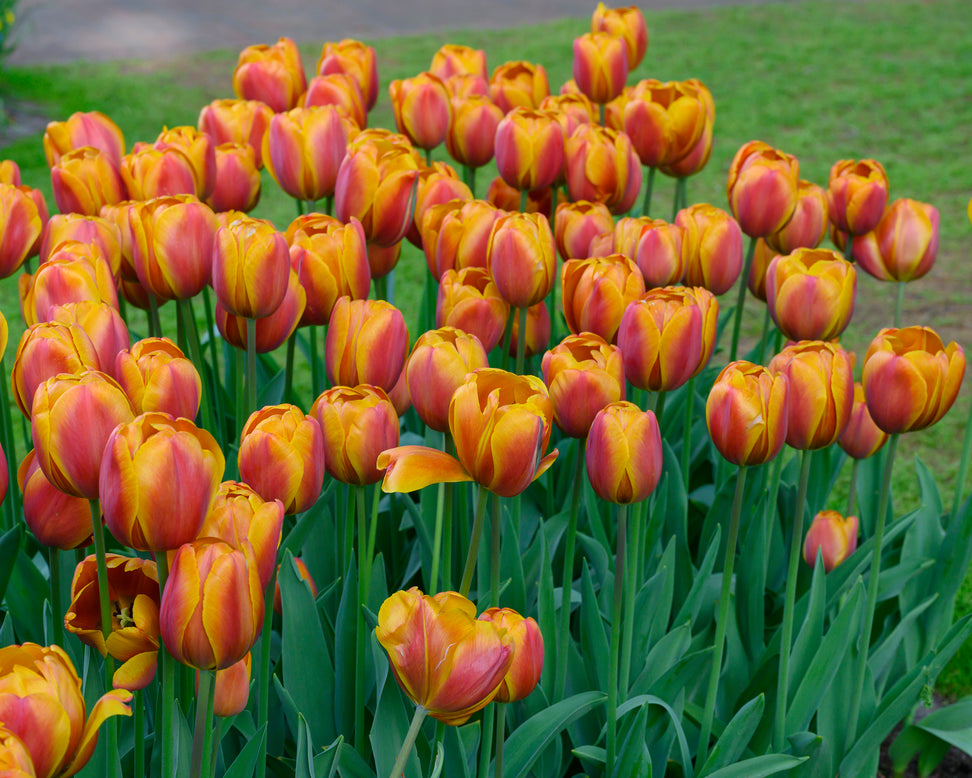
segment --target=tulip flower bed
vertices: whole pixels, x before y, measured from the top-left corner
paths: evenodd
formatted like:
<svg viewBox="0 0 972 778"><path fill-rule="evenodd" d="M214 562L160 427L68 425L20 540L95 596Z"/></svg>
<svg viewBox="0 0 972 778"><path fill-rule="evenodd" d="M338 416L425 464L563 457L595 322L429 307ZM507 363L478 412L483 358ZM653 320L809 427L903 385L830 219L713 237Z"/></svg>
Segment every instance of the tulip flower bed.
<svg viewBox="0 0 972 778"><path fill-rule="evenodd" d="M963 493L972 425L957 463L955 498L944 498L929 467L915 463L910 506L901 508L900 445L945 423L965 377L965 353L923 322L903 327L907 283L933 272L939 245L939 210L914 199L862 141L854 159L832 159L827 180L804 181L797 157L758 139L737 144L713 205L694 197L696 176L710 175L722 104L701 79L650 80L647 27L640 10L598 7L574 38L571 82L553 85L541 61L495 61L492 52L452 43L426 52L428 70L385 81L372 48L354 40L324 43L312 73L289 38L240 52L228 94L198 107L198 119L133 145L108 114L84 110L49 125L43 139L51 194L24 184L16 158L0 161L0 268L17 282L24 332L0 382L3 504L0 508L0 768L15 776L658 776L875 776L881 746L898 722L906 725L889 749L896 770L915 758L926 775L952 744L968 742L968 700L914 720L944 667L972 634L972 615L954 611L972 556L972 499ZM885 317L855 356L840 345L865 289L865 274L884 283ZM380 91L390 94L395 131L379 128L374 109ZM266 205L285 196L296 219ZM746 138L766 135L757 111Z"/></svg>

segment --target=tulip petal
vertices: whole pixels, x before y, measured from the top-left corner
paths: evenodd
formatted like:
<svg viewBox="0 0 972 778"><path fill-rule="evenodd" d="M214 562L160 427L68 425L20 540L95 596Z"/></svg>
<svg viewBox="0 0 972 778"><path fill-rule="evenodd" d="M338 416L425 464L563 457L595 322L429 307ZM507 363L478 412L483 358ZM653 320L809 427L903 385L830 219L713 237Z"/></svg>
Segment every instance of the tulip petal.
<svg viewBox="0 0 972 778"><path fill-rule="evenodd" d="M131 691L135 691L145 688L152 681L156 674L158 655L158 651L147 651L133 656L116 670L113 676L112 683L115 688Z"/></svg>
<svg viewBox="0 0 972 778"><path fill-rule="evenodd" d="M382 452L378 457L377 466L379 470L386 469L382 487L384 492L412 492L434 483L452 483L474 480L454 457L432 448L413 445L395 447Z"/></svg>
<svg viewBox="0 0 972 778"><path fill-rule="evenodd" d="M121 715L131 716L132 712L126 703L130 702L132 698L131 692L124 690L112 690L104 695L97 701L85 723L84 729L74 758L61 774L72 775L82 768L89 760L97 743L98 730L103 722L111 717Z"/></svg>

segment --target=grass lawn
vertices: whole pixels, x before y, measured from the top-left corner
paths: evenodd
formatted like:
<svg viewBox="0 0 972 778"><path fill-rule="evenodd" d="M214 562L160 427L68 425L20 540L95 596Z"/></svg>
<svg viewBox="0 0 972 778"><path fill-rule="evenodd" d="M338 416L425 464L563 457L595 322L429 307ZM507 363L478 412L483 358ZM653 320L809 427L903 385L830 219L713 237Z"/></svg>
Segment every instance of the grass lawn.
<svg viewBox="0 0 972 778"><path fill-rule="evenodd" d="M972 229L965 212L972 190L972 96L971 17L967 0L880 1L873 2L809 2L730 7L696 12L660 11L646 14L650 34L649 53L630 81L651 77L666 80L698 77L709 87L716 101L715 141L710 165L689 183L690 202L707 201L725 209L725 180L733 153L748 140L759 138L798 157L803 177L825 185L831 165L838 159L872 157L885 164L891 183L891 198L909 197L934 204L942 214L939 261L929 275L907 287L904 323L931 325L946 339L972 346L972 274L967 270ZM216 51L167 62L74 63L68 66L13 68L4 73L2 98L14 107L27 103L40 116L59 120L78 110L103 110L120 125L128 143L153 140L164 125L195 124L200 108L213 99L232 96L231 78L237 51ZM545 65L554 91L572 74L572 38L586 31L585 20L564 20L507 30L471 30L371 41L378 51L382 98L370 118L371 126L393 126L386 84L426 69L434 51L448 41L485 49L491 68L509 59L527 59ZM966 385L950 415L935 428L902 439L895 469L895 498L900 511L918 500L912 459L919 455L937 475L946 510L950 509L972 391ZM860 273L856 315L842 342L861 356L878 328L891 324L895 291ZM0 156L18 161L26 183L51 193L41 142L42 121L37 132L22 134L17 126L0 127ZM407 246L396 276L396 301L413 323L425 264L419 252ZM294 215L294 206L266 175L262 202L255 213L284 227ZM956 697L972 691L972 647L965 648L946 670L942 691ZM11 278L0 287L0 307L11 322L11 342L19 338L15 281ZM655 215L670 217L671 185L659 179L654 192ZM762 309L750 304L743 330L752 338L761 327ZM320 50L320 43L302 46L305 65L311 75ZM972 583L967 580L957 612L972 608ZM491 174L479 175L481 195ZM434 154L445 160L444 148Z"/></svg>

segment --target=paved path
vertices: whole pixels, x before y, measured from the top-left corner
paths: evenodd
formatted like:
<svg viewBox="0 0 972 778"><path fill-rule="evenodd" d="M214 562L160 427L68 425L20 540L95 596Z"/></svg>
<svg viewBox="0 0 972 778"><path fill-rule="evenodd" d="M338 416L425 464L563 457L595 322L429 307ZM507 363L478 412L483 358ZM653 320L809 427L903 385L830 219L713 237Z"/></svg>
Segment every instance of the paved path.
<svg viewBox="0 0 972 778"><path fill-rule="evenodd" d="M21 37L11 63L69 62L81 60L150 59L173 59L184 53L214 49L240 49L254 43L271 43L284 34L300 42L321 42L348 37L370 39L384 36L473 27L501 28L565 17L589 17L597 3L590 0L21 0ZM677 7L696 8L730 4L741 0L641 0L641 8ZM635 0L620 0L607 3L612 6Z"/></svg>

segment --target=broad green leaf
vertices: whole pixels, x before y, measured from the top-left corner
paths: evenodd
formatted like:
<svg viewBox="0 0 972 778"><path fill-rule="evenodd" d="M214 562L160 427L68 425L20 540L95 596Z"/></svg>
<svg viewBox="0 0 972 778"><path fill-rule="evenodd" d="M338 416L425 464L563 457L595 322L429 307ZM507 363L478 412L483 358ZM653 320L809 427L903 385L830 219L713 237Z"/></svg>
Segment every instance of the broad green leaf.
<svg viewBox="0 0 972 778"><path fill-rule="evenodd" d="M793 685L792 679L801 678L819 647L823 634L826 592L825 570L822 564L816 564L813 569L811 585L806 611L791 650L790 685Z"/></svg>
<svg viewBox="0 0 972 778"><path fill-rule="evenodd" d="M744 752L760 721L765 707L764 695L760 694L742 706L726 726L698 775L702 778L737 761Z"/></svg>
<svg viewBox="0 0 972 778"><path fill-rule="evenodd" d="M346 672L335 673L333 707L335 731L350 735L354 729L356 704L365 704L366 700L355 700L355 677L358 599L358 575L356 553L352 554L345 576L335 620L334 642L333 647L335 668L347 668Z"/></svg>
<svg viewBox="0 0 972 778"><path fill-rule="evenodd" d="M15 526L0 536L0 601L3 600L9 581L14 570L15 561L20 549L21 531L19 526Z"/></svg>
<svg viewBox="0 0 972 778"><path fill-rule="evenodd" d="M876 646L872 650L868 661L872 674L876 680L879 696L883 691L884 687L892 673L894 659L899 647L907 632L914 629L914 623L940 596L936 593L903 615L890 633Z"/></svg>
<svg viewBox="0 0 972 778"><path fill-rule="evenodd" d="M248 740L237 756L224 774L223 778L249 778L253 775L266 732L266 724L259 729L257 736Z"/></svg>
<svg viewBox="0 0 972 778"><path fill-rule="evenodd" d="M723 768L709 775L708 778L762 778L791 770L807 760L807 757L796 757L780 754L770 754L751 758Z"/></svg>
<svg viewBox="0 0 972 778"><path fill-rule="evenodd" d="M321 778L333 778L337 771L336 760L340 746L344 738L339 735L335 742L328 746L322 751L315 755L313 761L314 773Z"/></svg>
<svg viewBox="0 0 972 778"><path fill-rule="evenodd" d="M608 638L596 595L594 590L589 567L585 561L582 571L582 601L580 610L581 622L581 643L583 655L592 658L609 656ZM594 664L594 673L598 689L604 689L607 685L607 662L597 660Z"/></svg>
<svg viewBox="0 0 972 778"><path fill-rule="evenodd" d="M538 533L540 542L540 557L542 561L539 578L539 585L537 606L538 622L542 634L547 636L556 635L556 612L554 604L554 589L553 576L547 547L546 534L542 531ZM544 662L541 679L543 688L550 690L553 682L553 671L552 662L556 655L551 651L552 656ZM567 647L557 645L554 651L567 650Z"/></svg>
<svg viewBox="0 0 972 778"><path fill-rule="evenodd" d="M689 747L687 738L681 724L682 718L671 705L661 698L655 695L641 695L629 699L617 708L617 716L618 720L631 710L638 709L647 715L647 709L651 706L661 707L670 720L680 749L682 761L681 765L683 773L689 778L693 777L692 758L692 753Z"/></svg>
<svg viewBox="0 0 972 778"><path fill-rule="evenodd" d="M934 711L916 722L913 726L945 741L968 754L972 755L972 698L966 698L955 703Z"/></svg>
<svg viewBox="0 0 972 778"><path fill-rule="evenodd" d="M617 759L610 774L616 778L651 778L652 772L652 762L645 740L646 719L649 707L645 705L640 708L637 716L633 718L628 727L623 730Z"/></svg>
<svg viewBox="0 0 972 778"><path fill-rule="evenodd" d="M298 714L298 732L296 760L295 778L316 778L315 767L313 759L313 750L311 745L309 728L306 720L302 715Z"/></svg>
<svg viewBox="0 0 972 778"><path fill-rule="evenodd" d="M406 710L403 701L403 694L396 684L389 683L385 686L375 712L375 717L369 735L369 739L378 775L387 775L393 767L409 728L409 714ZM409 778L420 778L421 769L417 755L413 747L405 766L405 775Z"/></svg>
<svg viewBox="0 0 972 778"><path fill-rule="evenodd" d="M5 600L8 610L8 616L13 620L19 642L28 642L43 643L44 636L43 632L42 611L38 606L38 599L49 596L49 585L47 580L40 572L32 560L24 553L17 553L14 558L13 570L10 575L5 594Z"/></svg>
<svg viewBox="0 0 972 778"><path fill-rule="evenodd" d="M336 773L343 778L376 778L376 775L355 749L343 740L338 746L335 761ZM332 776L334 773L334 768L332 768Z"/></svg>
<svg viewBox="0 0 972 778"><path fill-rule="evenodd" d="M702 562L694 578L691 589L682 606L672 622L676 624L687 622L694 624L705 600L705 594L719 552L721 540L721 531L718 527L716 532L711 540Z"/></svg>

